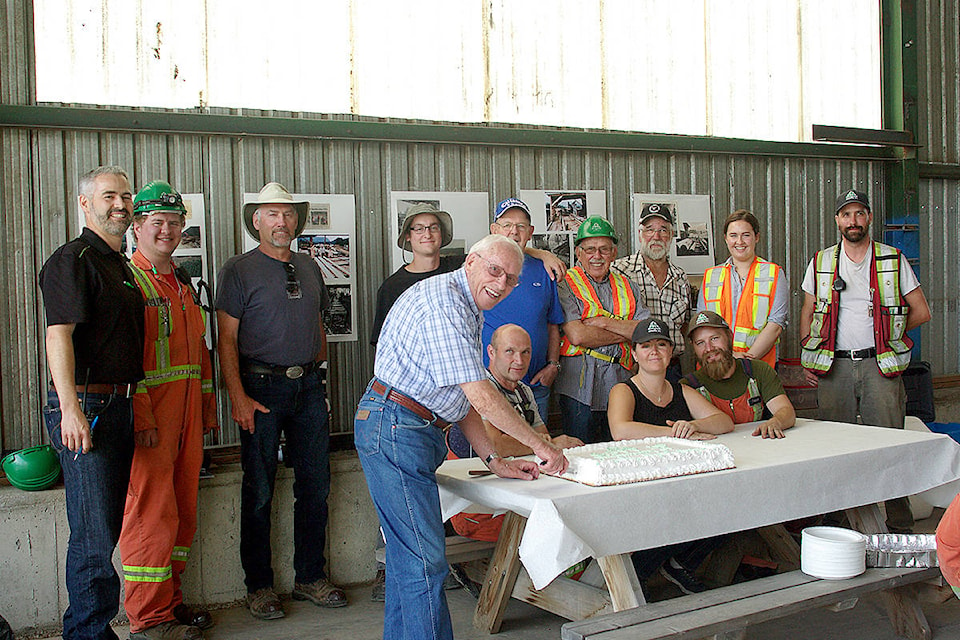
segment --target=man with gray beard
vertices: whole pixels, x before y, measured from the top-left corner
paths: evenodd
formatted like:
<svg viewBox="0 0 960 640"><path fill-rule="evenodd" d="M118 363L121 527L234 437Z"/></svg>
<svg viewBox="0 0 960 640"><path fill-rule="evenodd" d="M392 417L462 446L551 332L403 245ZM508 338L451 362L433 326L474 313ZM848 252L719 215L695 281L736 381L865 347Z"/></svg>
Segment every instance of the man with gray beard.
<svg viewBox="0 0 960 640"><path fill-rule="evenodd" d="M695 388L718 408L731 417L735 424L760 422L751 435L766 438L783 438L785 430L795 425L795 410L785 393L782 384L774 370L761 359L735 358L732 349L732 332L724 319L717 313L710 311L699 311L692 320L688 336L691 341L700 368L684 378L683 382Z"/></svg>
<svg viewBox="0 0 960 640"><path fill-rule="evenodd" d="M684 332L692 311L695 307L695 292L688 281L684 270L669 262L670 248L673 238L673 218L667 204L644 204L640 217L639 234L640 250L636 253L616 260L611 264L611 269L625 276L640 286L643 306L649 310L652 316L666 323L675 346L673 357L667 371L667 381L678 382L682 376L680 358L684 351Z"/></svg>

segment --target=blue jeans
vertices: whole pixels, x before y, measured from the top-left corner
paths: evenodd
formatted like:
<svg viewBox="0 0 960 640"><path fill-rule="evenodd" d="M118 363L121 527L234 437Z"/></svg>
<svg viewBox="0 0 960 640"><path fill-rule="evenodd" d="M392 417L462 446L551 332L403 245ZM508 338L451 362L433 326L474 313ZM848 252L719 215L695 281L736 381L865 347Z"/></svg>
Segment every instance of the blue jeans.
<svg viewBox="0 0 960 640"><path fill-rule="evenodd" d="M593 411L590 406L579 402L571 397L560 394L557 397L562 416L563 431L566 435L578 438L586 444L611 441L612 439L605 411Z"/></svg>
<svg viewBox="0 0 960 640"><path fill-rule="evenodd" d="M386 540L386 598L383 640L453 640L452 625L443 586L448 570L445 547L445 535L441 515L435 472L445 458L447 451L442 431L404 407L377 394L368 386L360 401L355 419L355 444Z"/></svg>
<svg viewBox="0 0 960 640"><path fill-rule="evenodd" d="M330 485L329 444L329 423L325 400L325 391L316 371L297 379L271 375L242 374L244 391L252 398L270 409L269 413L256 412L254 433L240 429L243 477L241 491L241 531L240 554L248 593L274 586L270 538L272 505L281 431L286 437L285 462L294 469L294 568L296 583L309 583L326 577L324 553L328 513L327 502Z"/></svg>
<svg viewBox="0 0 960 640"><path fill-rule="evenodd" d="M58 452L64 479L67 515L70 531L66 562L66 584L70 603L63 617L63 638L67 640L115 640L117 636L109 625L119 610L120 581L112 563L112 556L119 539L134 447L132 401L118 396L88 393L82 407L90 421L99 416L93 432L93 449L84 454L77 455L63 446L60 427L61 415L57 393L50 391L44 414L45 424L52 444Z"/></svg>
<svg viewBox="0 0 960 640"><path fill-rule="evenodd" d="M550 387L539 384L531 387L538 409L541 419L546 425L548 422L549 400L551 389Z"/></svg>

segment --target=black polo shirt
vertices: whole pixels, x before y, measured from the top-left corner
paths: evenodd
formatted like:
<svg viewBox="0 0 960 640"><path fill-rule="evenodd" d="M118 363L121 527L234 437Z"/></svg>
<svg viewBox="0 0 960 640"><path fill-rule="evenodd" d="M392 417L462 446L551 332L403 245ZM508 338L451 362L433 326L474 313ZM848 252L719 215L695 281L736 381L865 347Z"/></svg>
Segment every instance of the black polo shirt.
<svg viewBox="0 0 960 640"><path fill-rule="evenodd" d="M144 326L143 298L135 282L125 256L114 250L92 230L85 228L79 237L57 249L44 265L39 276L48 326L60 324L76 324L73 339L76 364L76 384L93 383L128 384L143 380Z"/></svg>

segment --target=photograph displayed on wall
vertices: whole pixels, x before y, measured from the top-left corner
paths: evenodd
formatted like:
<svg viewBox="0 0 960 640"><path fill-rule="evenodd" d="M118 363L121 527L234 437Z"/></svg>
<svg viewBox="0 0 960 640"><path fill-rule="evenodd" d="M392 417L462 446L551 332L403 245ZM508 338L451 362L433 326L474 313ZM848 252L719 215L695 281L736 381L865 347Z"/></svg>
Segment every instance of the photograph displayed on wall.
<svg viewBox="0 0 960 640"><path fill-rule="evenodd" d="M640 250L638 237L639 221L645 207L657 206L668 210L673 218L674 241L671 250L670 260L683 269L689 275L702 275L705 270L715 264L712 234L713 228L709 195L648 194L632 194L632 226L630 237L632 251Z"/></svg>
<svg viewBox="0 0 960 640"><path fill-rule="evenodd" d="M305 228L291 245L291 250L310 255L319 267L330 297L331 307L323 313L324 325L328 340L332 342L356 340L354 292L356 288L356 275L353 266L356 256L352 255L355 233L355 199L353 195L317 194L296 194L292 194L294 201L309 201L309 210ZM244 231L244 252L257 247L257 242ZM258 193L245 193L243 202L256 201Z"/></svg>
<svg viewBox="0 0 960 640"><path fill-rule="evenodd" d="M473 244L489 234L490 222L492 215L488 194L484 192L405 192L395 191L390 194L391 210L390 221L391 273L409 263L412 257L408 251L405 255L395 242L407 211L411 207L417 204L426 203L450 215L453 223L453 241L441 250L441 255L464 255Z"/></svg>
<svg viewBox="0 0 960 640"><path fill-rule="evenodd" d="M519 196L531 209L531 222L534 227L532 246L549 251L572 267L573 244L580 225L588 216L597 215L606 218L605 190L578 191L574 190L551 190L547 191L521 190Z"/></svg>

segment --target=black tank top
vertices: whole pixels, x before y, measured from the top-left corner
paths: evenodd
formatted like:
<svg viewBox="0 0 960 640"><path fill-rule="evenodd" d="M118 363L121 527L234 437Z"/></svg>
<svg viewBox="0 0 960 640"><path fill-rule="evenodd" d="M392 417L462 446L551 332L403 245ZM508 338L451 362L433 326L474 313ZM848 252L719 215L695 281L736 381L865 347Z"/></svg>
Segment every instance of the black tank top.
<svg viewBox="0 0 960 640"><path fill-rule="evenodd" d="M683 396L683 392L679 383L670 383L674 393L671 401L664 407L660 407L651 402L634 383L632 379L627 379L627 384L635 397L635 406L633 416L634 421L660 426L667 426L667 420L675 421L680 420L693 421L692 415Z"/></svg>

